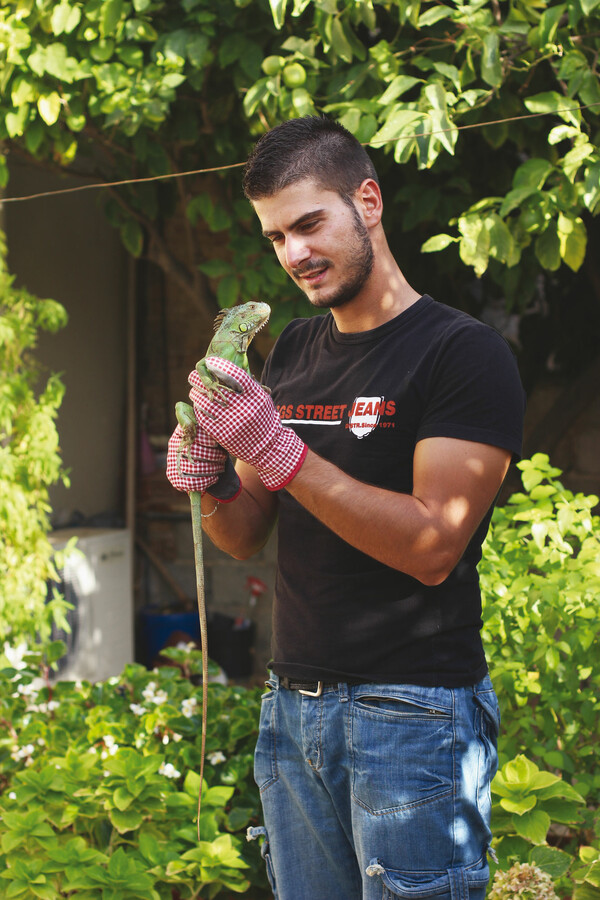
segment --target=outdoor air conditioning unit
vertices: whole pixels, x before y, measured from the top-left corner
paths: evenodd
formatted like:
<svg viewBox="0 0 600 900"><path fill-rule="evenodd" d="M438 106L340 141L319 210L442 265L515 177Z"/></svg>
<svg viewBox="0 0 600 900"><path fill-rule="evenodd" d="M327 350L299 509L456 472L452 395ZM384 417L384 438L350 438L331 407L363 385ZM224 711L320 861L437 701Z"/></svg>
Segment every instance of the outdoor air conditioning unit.
<svg viewBox="0 0 600 900"><path fill-rule="evenodd" d="M79 528L55 530L49 538L56 551L64 549L70 539L77 537L76 551L68 554L59 573L63 581L56 586L73 608L67 616L71 631L55 631L54 638L66 642L68 653L58 662L58 670L53 677L62 680L85 680L95 682L119 675L126 663L133 661L134 651L131 539L129 531L122 529Z"/></svg>

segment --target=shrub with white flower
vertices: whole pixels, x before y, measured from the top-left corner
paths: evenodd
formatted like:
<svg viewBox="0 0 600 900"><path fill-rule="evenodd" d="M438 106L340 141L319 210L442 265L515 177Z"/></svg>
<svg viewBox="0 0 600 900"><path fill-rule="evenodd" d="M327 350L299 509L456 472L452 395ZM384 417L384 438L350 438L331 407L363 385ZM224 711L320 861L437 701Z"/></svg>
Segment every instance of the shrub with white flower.
<svg viewBox="0 0 600 900"><path fill-rule="evenodd" d="M558 896L555 891L553 882L550 876L538 867L527 863L516 863L507 871L497 870L495 874L488 900L530 900L559 900Z"/></svg>
<svg viewBox="0 0 600 900"><path fill-rule="evenodd" d="M211 685L206 750L205 793L202 806L201 837L204 852L197 858L196 810L200 785L201 730L196 716L201 704L196 677L201 673L201 654L184 649L173 651L184 655L190 675L184 678L183 668L161 666L154 674L138 663L127 664L121 677L98 683L38 680L28 654L27 667L0 680L0 706L5 724L0 730L0 898L22 865L24 875L14 899L32 896L32 882L46 898L59 883L61 893L94 896L107 880L129 878L130 891L120 881L115 896L163 897L185 895L191 883L202 885L202 896L230 896L232 891L243 894L251 885L256 900L270 896L257 842L249 845L244 839L246 827L259 821L259 795L251 772L260 705L260 689L232 692L227 686ZM24 851L23 822L35 829L34 852ZM235 709L235 728L220 719L224 709Z"/></svg>

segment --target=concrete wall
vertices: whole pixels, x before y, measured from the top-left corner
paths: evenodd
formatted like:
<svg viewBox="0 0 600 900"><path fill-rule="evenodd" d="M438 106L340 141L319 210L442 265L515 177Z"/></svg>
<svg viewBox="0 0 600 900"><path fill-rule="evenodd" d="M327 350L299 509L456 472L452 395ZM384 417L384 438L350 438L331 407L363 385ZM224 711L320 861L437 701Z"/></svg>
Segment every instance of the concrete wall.
<svg viewBox="0 0 600 900"><path fill-rule="evenodd" d="M71 489L59 485L51 491L53 510L62 524L68 522L74 510L87 518L108 512L124 516L126 376L126 345L127 256L114 229L108 223L98 203L97 190L4 204L3 226L7 234L9 267L19 284L40 297L48 297L61 302L69 312L69 325L55 335L41 335L37 358L52 371L61 372L67 389L58 422L63 461L70 470ZM59 177L13 161L5 196L19 196L80 185L80 179Z"/></svg>

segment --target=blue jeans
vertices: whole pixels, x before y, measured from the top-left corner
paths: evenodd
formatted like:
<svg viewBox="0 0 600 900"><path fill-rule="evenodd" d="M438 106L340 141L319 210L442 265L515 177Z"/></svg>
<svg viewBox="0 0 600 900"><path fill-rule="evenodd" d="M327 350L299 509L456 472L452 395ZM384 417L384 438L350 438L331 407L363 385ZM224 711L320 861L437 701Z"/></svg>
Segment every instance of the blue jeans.
<svg viewBox="0 0 600 900"><path fill-rule="evenodd" d="M248 839L264 836L262 850L275 900L392 900L396 897L438 900L484 900L489 875L487 852L490 841L490 783L497 766L498 704L489 676L471 688L435 688L396 684L338 685L326 688L318 699L282 688L274 675L262 700L261 723L255 758L255 778L261 792L265 827L249 829Z"/></svg>

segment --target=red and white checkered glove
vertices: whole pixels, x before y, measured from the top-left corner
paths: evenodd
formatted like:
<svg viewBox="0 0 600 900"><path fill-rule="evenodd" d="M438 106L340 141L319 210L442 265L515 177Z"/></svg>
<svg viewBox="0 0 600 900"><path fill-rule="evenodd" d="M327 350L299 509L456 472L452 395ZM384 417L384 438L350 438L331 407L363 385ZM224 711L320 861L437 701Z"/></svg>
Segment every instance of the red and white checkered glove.
<svg viewBox="0 0 600 900"><path fill-rule="evenodd" d="M241 483L236 473L228 453L208 434L197 425L195 437L188 447L181 448L184 432L181 426L177 425L168 443L167 466L166 473L168 479L177 490L188 492L208 493L221 502L229 502L237 497L241 490Z"/></svg>
<svg viewBox="0 0 600 900"><path fill-rule="evenodd" d="M230 388L225 405L217 399L212 401L198 374L195 370L189 375L189 381L192 386L190 393L197 421L215 440L234 456L253 466L267 489L274 491L285 487L298 472L307 454L307 447L292 429L284 426L269 394L246 372L231 362L217 357L208 357L204 362L211 373Z"/></svg>

